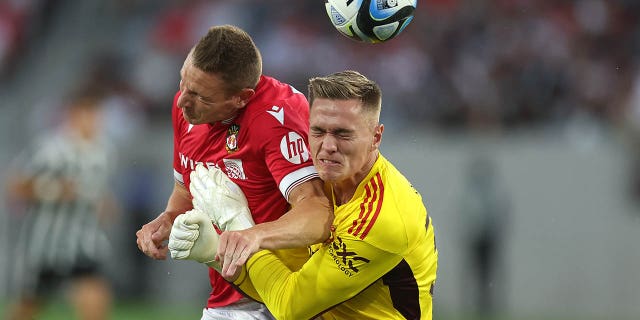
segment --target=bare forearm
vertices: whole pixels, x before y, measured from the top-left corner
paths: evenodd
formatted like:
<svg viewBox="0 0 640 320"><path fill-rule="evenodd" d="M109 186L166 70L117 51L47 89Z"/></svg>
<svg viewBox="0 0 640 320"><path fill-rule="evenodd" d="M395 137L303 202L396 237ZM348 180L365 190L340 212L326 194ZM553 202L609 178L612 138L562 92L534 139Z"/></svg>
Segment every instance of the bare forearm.
<svg viewBox="0 0 640 320"><path fill-rule="evenodd" d="M312 244L324 242L330 235L330 227L333 220L333 214L327 198L323 196L310 198L300 202L278 220L257 225L251 229L257 236L260 240L260 247L263 249L279 249L304 247Z"/></svg>
<svg viewBox="0 0 640 320"><path fill-rule="evenodd" d="M234 279L237 268L243 266L248 257L261 249L268 249L272 250L298 248L303 248L313 244L324 242L330 235L330 227L333 220L333 213L323 189L323 182L319 179L312 179L297 186L290 194L288 200L293 208L276 221L258 224L248 229L236 231L226 231L221 234L216 257L222 264L222 276L228 279Z"/></svg>
<svg viewBox="0 0 640 320"><path fill-rule="evenodd" d="M191 208L191 200L187 191L183 186L176 183L167 204L166 210L153 220L143 226L136 232L138 248L148 256L155 259L165 259L168 248L164 245L164 241L168 240L173 222L178 215L183 213Z"/></svg>
<svg viewBox="0 0 640 320"><path fill-rule="evenodd" d="M178 215L183 213L193 208L190 198L189 193L185 187L181 185L176 183L173 191L168 201L165 211L160 215L164 215L169 218L172 223Z"/></svg>

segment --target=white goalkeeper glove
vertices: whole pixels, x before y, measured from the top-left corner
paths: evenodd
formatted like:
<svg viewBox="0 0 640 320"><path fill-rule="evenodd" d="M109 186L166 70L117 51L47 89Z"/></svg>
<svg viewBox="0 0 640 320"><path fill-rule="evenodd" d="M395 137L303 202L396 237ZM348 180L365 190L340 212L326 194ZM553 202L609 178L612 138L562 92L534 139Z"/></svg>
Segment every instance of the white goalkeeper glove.
<svg viewBox="0 0 640 320"><path fill-rule="evenodd" d="M178 216L174 222L170 234L168 246L172 258L179 260L193 260L207 265L215 269L220 272L222 268L219 263L215 260L219 240L219 236L215 230L209 217L200 210L194 209Z"/></svg>
<svg viewBox="0 0 640 320"><path fill-rule="evenodd" d="M246 198L240 187L228 178L226 174L216 167L212 167L207 170L202 164L198 164L190 176L191 181L190 190L193 197L193 204L194 208L206 213L218 228L225 231L232 230L243 230L252 227L254 224L248 205Z"/></svg>

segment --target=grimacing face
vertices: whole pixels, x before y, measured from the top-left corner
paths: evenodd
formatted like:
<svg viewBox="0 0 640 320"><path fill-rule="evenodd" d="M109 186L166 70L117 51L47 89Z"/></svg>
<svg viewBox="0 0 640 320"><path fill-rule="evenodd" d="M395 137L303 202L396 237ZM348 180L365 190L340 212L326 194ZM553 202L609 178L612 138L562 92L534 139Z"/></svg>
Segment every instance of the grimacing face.
<svg viewBox="0 0 640 320"><path fill-rule="evenodd" d="M235 95L228 97L224 89L224 84L219 76L205 72L197 68L191 63L189 58L187 58L180 72L181 77L179 88L181 93L176 104L182 109L184 119L191 124L195 125L208 123L212 123L228 119L234 116L240 108L244 107L245 102Z"/></svg>
<svg viewBox="0 0 640 320"><path fill-rule="evenodd" d="M321 179L332 184L356 185L365 178L377 157L377 153L383 129L383 125L375 123L361 113L361 103L358 99L346 100L335 100L319 98L314 100L310 112L310 131L309 138L313 161Z"/></svg>

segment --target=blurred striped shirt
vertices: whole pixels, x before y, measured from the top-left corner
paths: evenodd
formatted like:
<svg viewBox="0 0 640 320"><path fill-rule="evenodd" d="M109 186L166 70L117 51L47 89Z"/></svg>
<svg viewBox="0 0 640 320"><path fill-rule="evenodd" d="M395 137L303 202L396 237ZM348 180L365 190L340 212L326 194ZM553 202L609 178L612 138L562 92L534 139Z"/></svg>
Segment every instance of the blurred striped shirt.
<svg viewBox="0 0 640 320"><path fill-rule="evenodd" d="M68 275L77 267L99 265L109 249L108 243L99 218L99 209L107 191L112 164L107 146L103 143L83 141L60 129L53 135L44 136L38 140L18 158L17 163L19 174L33 180L37 199L26 203L27 214L24 219L16 249L17 254L16 279L25 290L35 290L38 275L43 271L52 272L63 276ZM69 181L75 190L72 196L62 197L61 181Z"/></svg>

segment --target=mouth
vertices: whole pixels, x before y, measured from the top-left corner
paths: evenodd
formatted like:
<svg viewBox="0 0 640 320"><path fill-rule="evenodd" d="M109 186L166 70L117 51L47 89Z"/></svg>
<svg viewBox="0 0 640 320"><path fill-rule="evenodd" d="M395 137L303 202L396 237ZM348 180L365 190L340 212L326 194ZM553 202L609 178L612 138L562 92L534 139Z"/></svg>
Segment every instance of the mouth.
<svg viewBox="0 0 640 320"><path fill-rule="evenodd" d="M339 162L327 159L319 159L319 162L323 165L334 166L332 165L337 165L341 164Z"/></svg>
<svg viewBox="0 0 640 320"><path fill-rule="evenodd" d="M195 118L195 114L193 112L189 112L185 109L183 109L183 115L186 120L187 118L187 121L191 120Z"/></svg>

